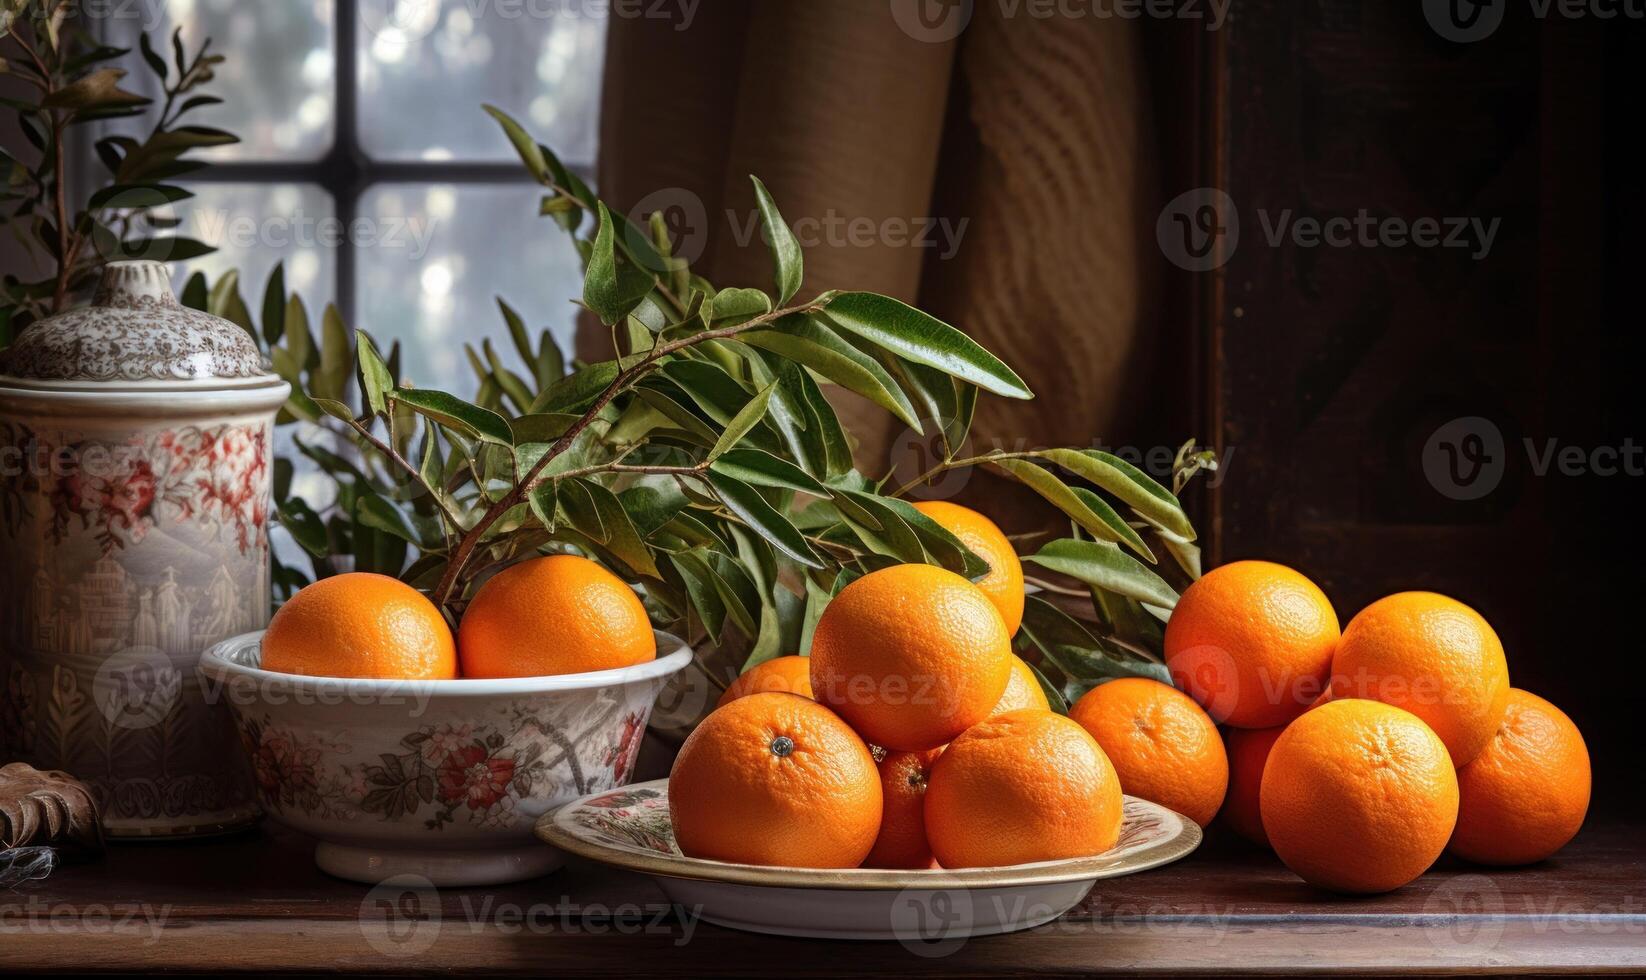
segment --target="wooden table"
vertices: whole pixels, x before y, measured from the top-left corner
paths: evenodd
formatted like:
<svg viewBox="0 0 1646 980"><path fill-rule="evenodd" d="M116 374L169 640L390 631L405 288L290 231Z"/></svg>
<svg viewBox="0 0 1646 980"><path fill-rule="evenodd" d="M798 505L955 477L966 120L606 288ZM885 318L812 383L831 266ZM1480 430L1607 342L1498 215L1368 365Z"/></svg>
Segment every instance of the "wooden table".
<svg viewBox="0 0 1646 980"><path fill-rule="evenodd" d="M274 829L210 843L118 846L101 862L71 867L0 897L0 975L26 971L201 972L525 973L539 975L907 975L914 971L961 974L1543 972L1594 973L1646 969L1646 845L1637 826L1596 818L1559 858L1533 868L1489 873L1446 861L1414 884L1391 895L1357 899L1328 895L1305 886L1271 857L1214 834L1202 851L1171 867L1103 883L1072 913L1037 930L939 947L772 938L715 927L669 907L648 879L578 864L534 882L492 889L447 889L422 906L392 900L314 870L306 840Z"/></svg>

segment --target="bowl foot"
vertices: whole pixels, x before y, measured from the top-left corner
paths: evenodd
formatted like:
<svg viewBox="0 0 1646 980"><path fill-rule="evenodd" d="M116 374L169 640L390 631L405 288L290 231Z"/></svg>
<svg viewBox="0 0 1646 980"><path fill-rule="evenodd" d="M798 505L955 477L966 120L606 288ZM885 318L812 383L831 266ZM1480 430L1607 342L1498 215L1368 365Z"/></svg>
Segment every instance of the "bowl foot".
<svg viewBox="0 0 1646 980"><path fill-rule="evenodd" d="M375 885L393 877L404 875L423 879L435 886L460 886L494 885L531 879L557 870L565 861L559 849L540 844L472 851L447 851L350 846L323 841L316 846L315 861L321 870L343 879Z"/></svg>

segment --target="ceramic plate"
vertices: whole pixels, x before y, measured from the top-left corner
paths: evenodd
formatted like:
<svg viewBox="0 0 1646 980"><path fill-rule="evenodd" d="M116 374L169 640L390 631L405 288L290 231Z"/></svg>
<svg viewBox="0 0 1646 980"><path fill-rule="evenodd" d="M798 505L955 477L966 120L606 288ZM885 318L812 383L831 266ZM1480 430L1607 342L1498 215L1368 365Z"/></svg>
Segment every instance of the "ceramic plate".
<svg viewBox="0 0 1646 980"><path fill-rule="evenodd" d="M652 875L667 896L687 913L721 925L765 933L832 938L895 939L929 948L968 937L1030 928L1056 918L1085 897L1096 881L1146 870L1180 859L1194 850L1202 838L1199 826L1169 809L1131 797L1125 798L1124 821L1118 845L1094 857L993 868L916 871L774 867L721 862L683 856L675 843L668 808L666 778L580 798L545 815L537 824L537 836L565 852L623 869Z"/></svg>

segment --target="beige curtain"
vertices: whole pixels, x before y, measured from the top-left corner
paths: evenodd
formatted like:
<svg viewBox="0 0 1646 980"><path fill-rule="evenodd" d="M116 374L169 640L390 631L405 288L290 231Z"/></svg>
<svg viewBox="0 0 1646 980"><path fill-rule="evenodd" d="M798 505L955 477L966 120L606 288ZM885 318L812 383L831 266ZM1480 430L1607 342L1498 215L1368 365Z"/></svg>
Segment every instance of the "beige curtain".
<svg viewBox="0 0 1646 980"><path fill-rule="evenodd" d="M598 179L602 196L625 210L667 209L701 272L717 283L764 284L770 262L757 232L749 173L765 180L806 247L807 289L850 288L881 291L918 304L963 329L1017 368L1039 397L1027 403L984 398L973 433L974 448L1088 444L1126 427L1127 377L1146 376L1154 309L1154 144L1138 25L1123 18L1034 18L1020 4L1009 18L1001 5L978 1L959 36L940 40L899 27L897 0L716 0L700 4L686 30L677 19L617 18L610 23ZM838 401L846 425L859 436L858 465L873 477L882 474L911 441L884 413L844 394ZM607 343L604 331L588 331L580 342L592 357ZM962 497L995 490L982 478L965 487Z"/></svg>

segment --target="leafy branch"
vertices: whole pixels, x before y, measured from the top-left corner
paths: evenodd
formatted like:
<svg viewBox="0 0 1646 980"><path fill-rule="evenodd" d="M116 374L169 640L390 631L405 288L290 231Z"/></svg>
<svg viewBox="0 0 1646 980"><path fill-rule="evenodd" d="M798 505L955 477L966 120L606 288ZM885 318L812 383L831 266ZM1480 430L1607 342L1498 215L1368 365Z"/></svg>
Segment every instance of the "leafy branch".
<svg viewBox="0 0 1646 980"><path fill-rule="evenodd" d="M5 99L29 145L25 159L0 150L0 221L48 273L31 281L9 273L0 283L0 346L29 323L65 309L91 286L101 263L112 258L154 257L185 260L213 251L198 240L152 233L176 227L177 221L157 212L193 195L170 182L206 165L185 157L190 150L236 142L236 136L218 129L180 124L185 113L222 100L195 92L213 80L213 69L224 57L209 52L209 40L190 56L177 32L172 35L173 64L156 54L146 35L140 37L141 59L163 89L165 101L145 139L110 135L94 145L107 176L87 181L95 187L81 206L70 208L68 188L79 183L75 158L65 150L69 132L76 127L146 113L154 101L120 87L128 71L110 64L130 54L130 49L99 44L76 21L76 0L7 0L0 28L0 73L12 75L34 91L34 97Z"/></svg>
<svg viewBox="0 0 1646 980"><path fill-rule="evenodd" d="M401 383L398 345L382 350L365 330L350 330L333 307L323 310L315 335L307 311L275 268L255 316L233 272L212 284L196 274L184 301L236 321L262 345L293 391L278 421L300 427L297 449L325 477L328 500L290 459L276 461L277 520L308 553L315 578L348 568L389 573L427 591L455 622L475 588L494 570L539 554L569 551L590 556L638 586L657 624L702 645L720 675L783 653L806 652L821 609L852 579L890 564L926 561L975 579L989 570L963 543L903 498L915 486L952 469L983 465L1025 483L1070 518L1072 530L1025 560L1082 585L1093 597L1096 624L1076 623L1050 604L1032 597L1018 644L1057 705L1107 675L1159 674L1160 616L1176 602L1176 585L1199 574L1194 532L1173 491L1115 457L1087 449L962 454L979 394L1032 398L1022 378L960 330L893 298L832 289L800 302L804 257L773 199L757 179L753 188L774 271L767 288L715 287L677 256L659 215L636 222L614 212L508 115L488 107L543 192L538 209L569 234L586 268L580 303L613 332L610 359L569 364L545 329L533 335L519 311L498 300L513 353L486 341L464 347L477 389L468 399ZM896 489L857 470L851 440L823 391L829 384L863 395L921 434L932 427L946 449L939 467ZM287 593L309 580L305 570L276 566L275 581ZM1171 570L1154 570L1159 550L1175 558Z"/></svg>

